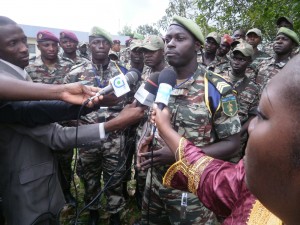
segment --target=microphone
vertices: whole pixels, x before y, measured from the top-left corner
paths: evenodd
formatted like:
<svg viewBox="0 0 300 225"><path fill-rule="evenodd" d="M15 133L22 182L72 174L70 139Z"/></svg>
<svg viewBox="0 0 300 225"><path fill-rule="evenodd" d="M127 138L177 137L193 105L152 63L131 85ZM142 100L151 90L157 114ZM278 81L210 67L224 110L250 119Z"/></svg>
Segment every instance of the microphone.
<svg viewBox="0 0 300 225"><path fill-rule="evenodd" d="M169 100L171 93L172 90L176 83L176 72L173 70L169 68L166 68L161 71L161 72L158 79L159 88L158 89L155 101L155 103L157 103L159 109L161 110L166 106L168 105Z"/></svg>
<svg viewBox="0 0 300 225"><path fill-rule="evenodd" d="M158 79L159 86L156 97L155 102L156 103L157 103L159 109L161 110L166 106L168 105L169 100L171 93L172 90L176 83L176 72L173 70L169 68L166 68L161 71L161 72ZM152 134L154 134L156 130L156 128L154 125L152 128Z"/></svg>
<svg viewBox="0 0 300 225"><path fill-rule="evenodd" d="M151 107L155 99L156 94L158 89L158 78L160 73L159 72L155 72L151 74L150 74L149 78L142 84L136 92L134 96L134 97L137 101L137 106L147 106Z"/></svg>
<svg viewBox="0 0 300 225"><path fill-rule="evenodd" d="M90 101L102 95L110 94L111 92L115 91L116 96L118 97L125 94L130 91L129 85L133 84L138 81L140 76L140 72L139 71L135 69L130 69L125 75L121 74L110 79L109 85L105 87L98 92L93 96L88 99L88 101Z"/></svg>

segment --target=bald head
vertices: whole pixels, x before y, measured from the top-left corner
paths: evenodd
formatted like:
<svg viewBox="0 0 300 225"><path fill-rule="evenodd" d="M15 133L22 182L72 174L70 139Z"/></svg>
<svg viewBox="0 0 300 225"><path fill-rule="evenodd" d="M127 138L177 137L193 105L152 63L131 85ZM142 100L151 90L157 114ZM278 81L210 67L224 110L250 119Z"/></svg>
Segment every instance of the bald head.
<svg viewBox="0 0 300 225"><path fill-rule="evenodd" d="M0 26L12 25L16 25L17 23L9 18L4 16L0 16Z"/></svg>

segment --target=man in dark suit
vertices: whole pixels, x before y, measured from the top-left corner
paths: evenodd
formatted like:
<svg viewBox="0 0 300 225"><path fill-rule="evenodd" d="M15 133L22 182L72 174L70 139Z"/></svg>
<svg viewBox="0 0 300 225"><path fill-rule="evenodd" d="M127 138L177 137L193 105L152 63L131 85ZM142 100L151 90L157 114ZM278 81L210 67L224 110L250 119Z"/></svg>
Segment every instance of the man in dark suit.
<svg viewBox="0 0 300 225"><path fill-rule="evenodd" d="M76 127L64 128L57 124L50 124L39 126L29 127L21 125L0 123L0 132L0 196L3 200L3 209L5 218L10 225L28 224L58 224L58 215L64 203L64 198L58 181L57 170L57 164L55 160L51 149L56 150L70 148L74 147L76 142ZM9 77L19 80L27 80L27 75L23 69L28 65L29 57L27 43L27 39L22 29L13 21L6 17L0 16L0 72L1 76ZM124 109L118 117L105 123L81 126L78 128L77 143L78 146L92 146L101 144L101 139L105 138L105 133L115 130L122 129L129 125L138 121L143 115L143 109L138 107L133 104ZM1 102L1 106L9 102Z"/></svg>

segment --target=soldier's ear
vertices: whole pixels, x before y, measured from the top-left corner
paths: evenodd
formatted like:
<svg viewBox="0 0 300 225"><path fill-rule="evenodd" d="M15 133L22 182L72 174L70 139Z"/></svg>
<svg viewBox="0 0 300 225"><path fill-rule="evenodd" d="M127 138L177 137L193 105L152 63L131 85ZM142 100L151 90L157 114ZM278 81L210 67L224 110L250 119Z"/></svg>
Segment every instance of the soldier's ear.
<svg viewBox="0 0 300 225"><path fill-rule="evenodd" d="M201 45L200 41L197 40L196 39L194 44L195 46L195 51L197 52L201 49Z"/></svg>

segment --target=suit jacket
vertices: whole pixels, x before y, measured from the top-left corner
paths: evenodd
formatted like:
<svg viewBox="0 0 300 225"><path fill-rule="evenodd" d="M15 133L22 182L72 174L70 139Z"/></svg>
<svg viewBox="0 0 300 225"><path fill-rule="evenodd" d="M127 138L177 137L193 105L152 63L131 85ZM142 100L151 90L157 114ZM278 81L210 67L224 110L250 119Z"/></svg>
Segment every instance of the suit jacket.
<svg viewBox="0 0 300 225"><path fill-rule="evenodd" d="M75 146L76 131L76 127L63 127L57 124L50 124L42 126L31 127L9 124L0 124L0 188L0 195L3 199L3 205L4 215L9 225L27 225L39 222L57 216L64 204L64 197L59 182L57 172L57 164L54 158L52 149L58 150L61 149L67 149ZM78 130L78 145L83 147L86 142L90 145L100 145L100 139L99 128L98 124L81 126ZM19 79L23 79L14 69L9 67L1 74ZM0 62L0 68L4 69L6 65Z"/></svg>

